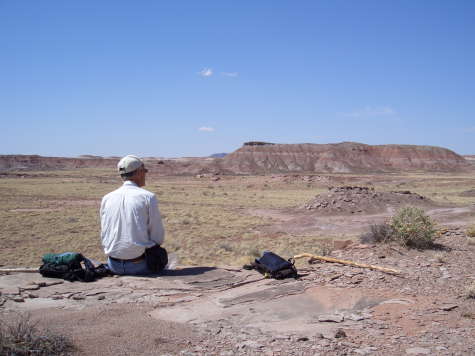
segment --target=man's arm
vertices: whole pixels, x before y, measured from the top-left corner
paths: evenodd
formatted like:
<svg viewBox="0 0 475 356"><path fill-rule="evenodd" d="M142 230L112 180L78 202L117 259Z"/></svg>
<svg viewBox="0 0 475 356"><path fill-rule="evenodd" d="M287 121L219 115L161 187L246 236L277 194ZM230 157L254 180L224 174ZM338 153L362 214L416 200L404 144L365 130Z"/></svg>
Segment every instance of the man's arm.
<svg viewBox="0 0 475 356"><path fill-rule="evenodd" d="M158 202L155 196L153 196L150 201L149 212L149 234L151 240L160 245L163 244L165 234L163 225L160 213L158 206Z"/></svg>
<svg viewBox="0 0 475 356"><path fill-rule="evenodd" d="M101 204L99 214L101 230L100 234L101 242L101 243L104 248L104 215L105 201L105 197L103 197L101 201Z"/></svg>

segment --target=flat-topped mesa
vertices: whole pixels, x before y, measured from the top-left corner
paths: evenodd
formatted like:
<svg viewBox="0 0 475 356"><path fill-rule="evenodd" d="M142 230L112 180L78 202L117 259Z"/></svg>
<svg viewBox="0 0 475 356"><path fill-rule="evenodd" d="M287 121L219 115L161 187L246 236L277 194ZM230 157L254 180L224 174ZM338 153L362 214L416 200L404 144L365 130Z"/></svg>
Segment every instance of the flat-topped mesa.
<svg viewBox="0 0 475 356"><path fill-rule="evenodd" d="M247 144L223 158L223 166L235 173L248 174L295 172L361 173L370 172L419 171L461 171L469 169L470 165L463 157L448 149L434 146L402 145L369 145L351 142L344 142L335 144L260 144L254 145Z"/></svg>
<svg viewBox="0 0 475 356"><path fill-rule="evenodd" d="M248 141L250 142L246 142L245 141L244 146L259 146L270 145L274 145L274 143L271 143L259 141Z"/></svg>

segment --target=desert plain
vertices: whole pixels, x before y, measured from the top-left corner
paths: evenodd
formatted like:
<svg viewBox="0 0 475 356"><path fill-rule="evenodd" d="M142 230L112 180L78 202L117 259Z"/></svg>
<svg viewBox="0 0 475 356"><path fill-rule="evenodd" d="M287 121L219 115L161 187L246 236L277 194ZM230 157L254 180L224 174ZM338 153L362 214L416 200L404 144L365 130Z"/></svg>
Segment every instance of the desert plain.
<svg viewBox="0 0 475 356"><path fill-rule="evenodd" d="M152 169L148 175L146 188L156 194L166 231L165 247L178 263L177 269L160 278L127 277L107 278L89 284L64 282L50 285L38 274L1 274L0 279L1 314L7 319L18 312L29 312L34 320L72 338L78 354L211 355L257 354L272 355L475 355L475 300L469 293L475 282L473 271L475 243L469 232L475 222L475 170L471 166L461 171L428 172L422 171L379 173L306 173L231 174L209 173L171 175ZM0 173L1 268L40 267L42 254L53 252L77 251L96 261L105 261L100 242L99 206L102 196L120 186L121 182L113 167L8 170ZM418 250L392 244L362 244L360 239L373 225L387 222L401 206L420 206L435 222L437 238L433 248ZM397 275L330 263L310 263L304 259L296 261L301 278L281 281L265 279L255 271L244 271L242 266L260 255L266 249L287 258L303 252L395 268L401 272Z"/></svg>

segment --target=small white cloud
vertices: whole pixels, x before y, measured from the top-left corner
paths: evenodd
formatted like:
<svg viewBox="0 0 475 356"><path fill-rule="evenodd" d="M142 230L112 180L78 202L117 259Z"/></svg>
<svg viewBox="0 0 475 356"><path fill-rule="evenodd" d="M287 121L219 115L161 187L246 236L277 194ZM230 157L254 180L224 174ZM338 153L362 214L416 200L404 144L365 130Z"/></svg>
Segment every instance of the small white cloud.
<svg viewBox="0 0 475 356"><path fill-rule="evenodd" d="M236 72L223 72L221 73L223 76L232 77L238 77L239 74Z"/></svg>
<svg viewBox="0 0 475 356"><path fill-rule="evenodd" d="M213 71L212 68L205 68L201 70L198 74L203 77L209 77L213 75Z"/></svg>
<svg viewBox="0 0 475 356"><path fill-rule="evenodd" d="M197 130L203 132L214 132L215 130L214 128L210 127L201 127Z"/></svg>
<svg viewBox="0 0 475 356"><path fill-rule="evenodd" d="M397 112L392 108L387 106L377 107L367 106L363 108L349 113L343 113L344 116L351 117L366 117L387 116L392 116L397 114Z"/></svg>

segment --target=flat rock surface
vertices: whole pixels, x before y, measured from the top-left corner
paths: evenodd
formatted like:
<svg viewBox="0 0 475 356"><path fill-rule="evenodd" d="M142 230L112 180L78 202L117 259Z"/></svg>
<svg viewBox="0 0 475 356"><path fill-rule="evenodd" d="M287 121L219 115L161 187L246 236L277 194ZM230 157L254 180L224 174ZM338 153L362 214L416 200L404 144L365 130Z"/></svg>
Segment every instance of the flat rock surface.
<svg viewBox="0 0 475 356"><path fill-rule="evenodd" d="M34 319L53 330L69 335L78 347L78 354L91 355L242 355L259 353L266 355L395 355L417 354L450 355L470 355L475 353L472 341L475 336L475 299L467 299L465 287L475 279L469 267L475 264L474 248L456 228L445 232L439 239L439 251L420 251L385 245L375 246L351 246L333 253L334 257L400 269L401 275L393 275L365 269L327 263L298 265L302 278L278 281L264 278L258 273L237 268L184 267L169 271L157 277L107 277L91 283L70 282L42 277L36 273L0 274L0 311L2 319L9 320L20 312L29 312Z"/></svg>

